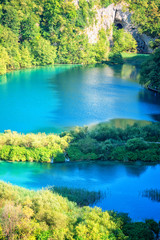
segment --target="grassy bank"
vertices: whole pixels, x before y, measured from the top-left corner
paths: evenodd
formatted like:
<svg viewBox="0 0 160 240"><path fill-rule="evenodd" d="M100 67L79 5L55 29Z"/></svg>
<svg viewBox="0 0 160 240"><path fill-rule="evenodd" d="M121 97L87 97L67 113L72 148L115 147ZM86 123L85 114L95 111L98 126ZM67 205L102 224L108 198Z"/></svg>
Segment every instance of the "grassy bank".
<svg viewBox="0 0 160 240"><path fill-rule="evenodd" d="M100 208L78 207L76 203L70 201L66 198L64 198L53 192L48 190L32 191L2 182L0 182L0 239L6 240L9 239L40 240L54 239L55 240L115 240L130 240L141 239L150 240L154 239L154 234L158 234L159 230L158 224L152 220L148 220L145 222L132 222L130 218L125 214L118 214L114 212L102 211Z"/></svg>
<svg viewBox="0 0 160 240"><path fill-rule="evenodd" d="M111 51L108 56L108 60L102 61L102 63L109 64L122 64L126 63L136 66L141 66L142 63L149 59L150 54L143 54L128 52L113 52Z"/></svg>
<svg viewBox="0 0 160 240"><path fill-rule="evenodd" d="M147 60L148 60L148 59L150 55L151 54L143 54L133 53L129 53L123 52L122 55L122 57L125 63L127 63L135 65L140 65Z"/></svg>

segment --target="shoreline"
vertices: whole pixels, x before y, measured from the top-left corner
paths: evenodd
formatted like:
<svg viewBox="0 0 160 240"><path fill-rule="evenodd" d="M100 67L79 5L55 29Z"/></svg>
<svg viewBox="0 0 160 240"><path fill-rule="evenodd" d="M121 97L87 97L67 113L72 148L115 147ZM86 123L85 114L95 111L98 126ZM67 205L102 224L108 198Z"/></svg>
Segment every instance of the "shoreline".
<svg viewBox="0 0 160 240"><path fill-rule="evenodd" d="M127 165L129 164L137 166L144 165L149 165L154 166L158 164L160 164L160 162L152 162L139 160L133 161L127 161L111 160L100 160L102 159L92 160L92 159L71 161L59 162L49 162L33 161L14 161L4 160L0 159L0 164L1 162L6 163L4 162L9 163L30 163L47 164L54 165L54 164L58 165L62 164L66 164L83 163L100 163L117 164L127 164Z"/></svg>
<svg viewBox="0 0 160 240"><path fill-rule="evenodd" d="M155 89L149 86L146 88L150 91L160 94L160 90Z"/></svg>
<svg viewBox="0 0 160 240"><path fill-rule="evenodd" d="M82 64L74 63L67 63L69 64L61 63L53 63L55 64L50 64L34 66L35 65L28 67L16 69L13 69L7 70L7 72L3 74L0 74L0 79L3 75L4 76L9 73L17 71L25 70L29 70L30 68L30 70L38 68L48 67L60 65L70 65L70 66L74 65L85 66L89 65L93 65L94 64L93 63L87 64L80 63ZM124 60L124 62L122 63L118 63L122 65L125 63L128 63L127 60L129 60L129 65L130 64L135 64L135 58L139 57L142 58L144 57L144 62L145 60L146 55L150 55L151 54L142 53L144 54L138 53L132 53L124 52L123 51L122 56ZM114 65L114 63L110 63L112 62L105 60L100 61L102 62L98 62L94 63L95 64L99 64Z"/></svg>

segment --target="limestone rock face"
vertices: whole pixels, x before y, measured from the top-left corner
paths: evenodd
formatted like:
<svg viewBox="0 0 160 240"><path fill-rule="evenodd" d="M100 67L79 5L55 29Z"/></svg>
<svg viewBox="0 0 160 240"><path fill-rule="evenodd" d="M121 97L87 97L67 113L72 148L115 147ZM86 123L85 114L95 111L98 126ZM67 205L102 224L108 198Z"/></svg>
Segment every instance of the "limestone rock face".
<svg viewBox="0 0 160 240"><path fill-rule="evenodd" d="M107 7L107 8L96 9L96 15L95 20L93 25L87 28L86 29L85 31L88 36L89 40L89 42L93 44L97 42L98 38L99 30L103 29L102 28L106 30L108 29L110 32L110 41L112 38L112 26L114 22L115 17L115 13L116 13L114 4L112 4Z"/></svg>
<svg viewBox="0 0 160 240"><path fill-rule="evenodd" d="M127 9L124 13L123 8L123 6L119 4L120 5L115 6L116 10L114 22L114 24L118 26L119 27L121 26L124 30L132 34L132 35L135 39L137 41L138 47L138 51L144 53L151 53L153 49L149 48L149 42L154 39L144 34L140 34L138 31L137 27L133 24L132 25L131 17L132 15Z"/></svg>
<svg viewBox="0 0 160 240"><path fill-rule="evenodd" d="M123 11L123 6L120 4L116 5L112 4L105 8L96 9L96 16L93 25L85 29L85 32L88 36L89 40L89 42L93 44L97 42L98 40L98 36L99 32L102 28L109 31L109 39L112 45L112 36L113 32L112 27L114 23L118 28L122 28L126 31L131 33L137 42L138 46L138 51L142 53L151 53L152 51L153 50L149 48L149 42L153 39L144 34L140 34L136 26L132 24L131 18L132 14L127 10ZM73 0L75 4L79 5L78 4L79 0Z"/></svg>

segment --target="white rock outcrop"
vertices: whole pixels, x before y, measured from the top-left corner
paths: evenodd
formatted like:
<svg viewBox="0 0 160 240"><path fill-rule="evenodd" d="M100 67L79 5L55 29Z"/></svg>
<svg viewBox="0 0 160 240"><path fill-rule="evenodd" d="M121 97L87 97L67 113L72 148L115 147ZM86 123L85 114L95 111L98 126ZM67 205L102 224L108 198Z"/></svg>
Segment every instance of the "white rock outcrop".
<svg viewBox="0 0 160 240"><path fill-rule="evenodd" d="M149 42L153 39L144 34L140 34L138 31L137 26L136 26L132 23L131 18L132 14L126 9L125 12L121 3L117 5L112 4L105 8L96 9L96 14L95 19L93 25L86 28L84 32L88 35L89 41L89 42L93 44L97 42L98 40L98 36L99 32L102 28L109 31L109 39L112 45L112 33L113 35L112 28L113 24L120 26L126 31L131 33L136 40L138 45L138 51L144 53L151 53L152 51L153 50L149 48ZM74 4L78 5L79 0L73 0Z"/></svg>

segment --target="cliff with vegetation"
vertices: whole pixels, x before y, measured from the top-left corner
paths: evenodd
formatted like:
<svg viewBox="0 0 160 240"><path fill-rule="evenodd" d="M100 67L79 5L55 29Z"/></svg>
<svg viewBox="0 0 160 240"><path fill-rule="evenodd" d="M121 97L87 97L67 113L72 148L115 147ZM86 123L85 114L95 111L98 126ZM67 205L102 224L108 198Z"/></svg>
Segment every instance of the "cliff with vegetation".
<svg viewBox="0 0 160 240"><path fill-rule="evenodd" d="M119 0L83 0L75 1L69 0L65 1L55 0L45 0L41 1L37 0L32 1L28 0L23 1L11 0L0 0L0 74L3 74L10 70L57 63L82 64L87 64L104 61L108 58L110 51L114 53L121 52L136 52L138 43L138 50L145 52L151 51L148 48L149 36L156 40L152 45L159 44L159 0L152 0L150 5L149 0L141 1L136 1L125 0L122 5Z"/></svg>

